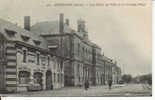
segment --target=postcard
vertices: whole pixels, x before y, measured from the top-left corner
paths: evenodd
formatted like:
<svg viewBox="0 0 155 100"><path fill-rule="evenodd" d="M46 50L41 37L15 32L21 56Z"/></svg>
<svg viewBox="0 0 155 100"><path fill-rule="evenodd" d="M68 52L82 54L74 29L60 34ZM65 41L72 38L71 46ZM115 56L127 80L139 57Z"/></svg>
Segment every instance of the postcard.
<svg viewBox="0 0 155 100"><path fill-rule="evenodd" d="M151 97L152 95L152 0L1 0L0 7L0 96L11 97Z"/></svg>

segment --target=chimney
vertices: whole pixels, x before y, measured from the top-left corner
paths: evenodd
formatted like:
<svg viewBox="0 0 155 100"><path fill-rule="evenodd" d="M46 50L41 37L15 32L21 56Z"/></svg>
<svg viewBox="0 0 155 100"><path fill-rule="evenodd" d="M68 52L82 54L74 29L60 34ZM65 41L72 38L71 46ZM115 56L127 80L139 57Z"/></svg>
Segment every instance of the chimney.
<svg viewBox="0 0 155 100"><path fill-rule="evenodd" d="M30 26L31 28L30 23L30 16L25 16L24 19L24 29L28 30L29 32L30 30Z"/></svg>
<svg viewBox="0 0 155 100"><path fill-rule="evenodd" d="M68 27L69 25L69 19L66 19L66 23Z"/></svg>
<svg viewBox="0 0 155 100"><path fill-rule="evenodd" d="M59 32L62 33L64 32L64 14L62 13L60 13L59 18Z"/></svg>
<svg viewBox="0 0 155 100"><path fill-rule="evenodd" d="M81 19L80 18L77 22L77 31L80 32L85 32L85 21Z"/></svg>

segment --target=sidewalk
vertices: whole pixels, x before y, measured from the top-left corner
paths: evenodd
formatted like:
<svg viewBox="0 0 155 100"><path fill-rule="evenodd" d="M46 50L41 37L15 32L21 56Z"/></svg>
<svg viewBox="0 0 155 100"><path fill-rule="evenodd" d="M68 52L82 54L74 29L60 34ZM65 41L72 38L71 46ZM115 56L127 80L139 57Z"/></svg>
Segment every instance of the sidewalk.
<svg viewBox="0 0 155 100"><path fill-rule="evenodd" d="M123 84L119 85L120 84L116 85L113 85L111 90L110 91L107 85L93 86L89 86L91 87L87 90L84 89L84 87L65 87L60 89L52 90L37 91L33 92L13 93L15 94L3 94L3 96L29 96L27 97L33 96L31 97L36 96L53 97L85 97L92 96L90 97L104 96L108 97L109 96L149 96L153 93L152 92L151 90L147 90L143 89L142 85L140 84L129 84L121 85Z"/></svg>

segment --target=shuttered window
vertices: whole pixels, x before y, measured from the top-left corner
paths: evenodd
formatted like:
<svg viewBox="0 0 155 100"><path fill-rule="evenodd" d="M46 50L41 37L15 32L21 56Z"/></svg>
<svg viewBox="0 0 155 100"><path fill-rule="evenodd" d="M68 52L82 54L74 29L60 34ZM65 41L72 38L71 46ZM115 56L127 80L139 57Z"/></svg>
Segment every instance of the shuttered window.
<svg viewBox="0 0 155 100"><path fill-rule="evenodd" d="M26 63L26 61L27 55L26 50L23 50L23 62Z"/></svg>

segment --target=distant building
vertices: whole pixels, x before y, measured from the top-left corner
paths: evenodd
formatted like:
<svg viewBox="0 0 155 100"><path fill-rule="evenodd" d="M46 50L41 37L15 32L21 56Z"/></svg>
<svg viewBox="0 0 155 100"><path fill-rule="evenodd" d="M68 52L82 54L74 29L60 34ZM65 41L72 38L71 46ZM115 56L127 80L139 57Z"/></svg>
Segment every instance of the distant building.
<svg viewBox="0 0 155 100"><path fill-rule="evenodd" d="M89 40L88 33L86 29L85 22L84 20L80 19L77 22L77 31L73 30L70 26L69 18L64 20L64 15L60 14L58 21L40 22L30 26L31 20L29 16L24 17L24 29L17 26L9 22L0 19L0 79L1 77L0 84L0 90L2 91L11 92L26 91L35 89L40 90L60 88L66 86L81 86L88 80L91 85L105 85L109 79L116 79L116 75L112 76L117 70L117 78L119 77L118 70L112 69L114 64L111 59L101 54L101 48Z"/></svg>
<svg viewBox="0 0 155 100"><path fill-rule="evenodd" d="M120 67L118 67L116 63L115 63L112 68L112 72L113 84L118 84L121 79L121 71Z"/></svg>

